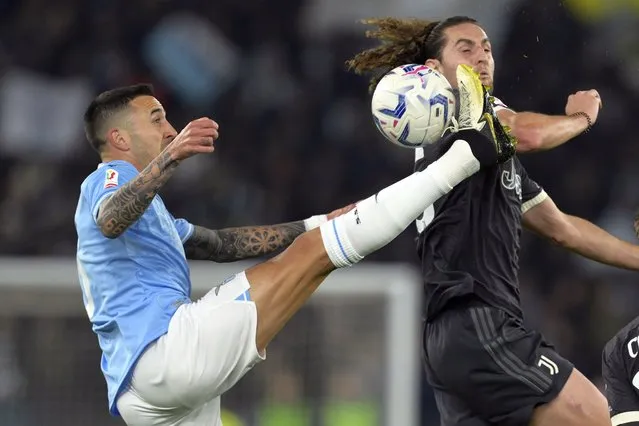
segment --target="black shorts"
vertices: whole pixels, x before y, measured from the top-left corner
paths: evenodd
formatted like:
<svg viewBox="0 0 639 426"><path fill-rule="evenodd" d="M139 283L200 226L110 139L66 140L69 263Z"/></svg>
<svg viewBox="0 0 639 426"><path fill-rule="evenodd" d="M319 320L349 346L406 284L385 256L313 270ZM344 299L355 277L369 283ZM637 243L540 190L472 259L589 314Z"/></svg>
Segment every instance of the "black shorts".
<svg viewBox="0 0 639 426"><path fill-rule="evenodd" d="M574 367L571 363L557 354L552 346L544 341L543 336L538 332L526 330L521 322L503 311L479 302L458 304L443 312L426 325L424 331L424 360L428 380L433 389L440 414L442 426L480 426L487 425L524 426L528 425L535 407L553 400L564 386Z"/></svg>

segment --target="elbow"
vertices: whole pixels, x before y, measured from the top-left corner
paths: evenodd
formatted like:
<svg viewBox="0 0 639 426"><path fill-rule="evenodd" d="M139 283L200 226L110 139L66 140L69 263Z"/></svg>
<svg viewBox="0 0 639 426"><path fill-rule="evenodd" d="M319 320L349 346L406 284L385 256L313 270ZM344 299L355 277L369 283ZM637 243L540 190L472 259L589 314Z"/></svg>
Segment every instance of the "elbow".
<svg viewBox="0 0 639 426"><path fill-rule="evenodd" d="M101 220L101 217L98 217L97 224L99 229L103 236L109 239L114 239L118 237L123 233L124 229L121 229L121 227L114 226L108 221Z"/></svg>
<svg viewBox="0 0 639 426"><path fill-rule="evenodd" d="M222 264L225 263L229 263L236 262L244 259L236 259L225 257L214 257L210 259L208 259L216 263Z"/></svg>
<svg viewBox="0 0 639 426"><path fill-rule="evenodd" d="M513 114L504 116L502 121L511 135L517 139L517 144L516 149L518 153L523 153L532 152L543 149L544 141L544 136L542 127L527 119L527 115L523 113Z"/></svg>
<svg viewBox="0 0 639 426"><path fill-rule="evenodd" d="M100 232L101 230L102 235L108 239L115 239L121 235L121 233L117 233L112 230L106 229L104 227L100 227Z"/></svg>
<svg viewBox="0 0 639 426"><path fill-rule="evenodd" d="M514 128L511 133L517 140L517 153L525 153L537 151L543 149L543 137L541 129L533 127Z"/></svg>
<svg viewBox="0 0 639 426"><path fill-rule="evenodd" d="M554 244L554 245L562 247L567 247L568 244L569 246L570 239L565 236L559 233L554 233L549 236L550 241Z"/></svg>
<svg viewBox="0 0 639 426"><path fill-rule="evenodd" d="M106 231L102 231L102 235L108 239L116 239L120 234L105 232Z"/></svg>
<svg viewBox="0 0 639 426"><path fill-rule="evenodd" d="M551 241L556 245L570 250L574 250L578 248L579 234L575 228L568 226L564 227L559 227L552 232L551 231L550 237Z"/></svg>

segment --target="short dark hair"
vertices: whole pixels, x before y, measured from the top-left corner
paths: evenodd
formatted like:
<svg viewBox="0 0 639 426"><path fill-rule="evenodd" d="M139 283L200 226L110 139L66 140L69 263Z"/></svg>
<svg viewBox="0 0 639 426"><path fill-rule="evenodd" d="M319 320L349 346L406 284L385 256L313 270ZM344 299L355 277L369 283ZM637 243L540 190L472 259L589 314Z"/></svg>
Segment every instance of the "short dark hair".
<svg viewBox="0 0 639 426"><path fill-rule="evenodd" d="M128 107L130 102L136 98L142 96L155 96L152 85L148 84L138 84L134 85L116 88L99 94L88 106L84 115L84 126L86 137L93 148L100 154L106 142L102 133L104 124L110 117Z"/></svg>
<svg viewBox="0 0 639 426"><path fill-rule="evenodd" d="M367 37L379 40L382 43L378 46L359 53L346 63L348 68L359 74L372 73L369 88L372 92L381 78L395 67L412 63L421 64L432 58L440 60L446 40L444 31L448 28L465 23L479 24L477 20L466 16L454 16L440 22L417 19L382 18L362 20L363 24L374 25L377 29L365 32Z"/></svg>

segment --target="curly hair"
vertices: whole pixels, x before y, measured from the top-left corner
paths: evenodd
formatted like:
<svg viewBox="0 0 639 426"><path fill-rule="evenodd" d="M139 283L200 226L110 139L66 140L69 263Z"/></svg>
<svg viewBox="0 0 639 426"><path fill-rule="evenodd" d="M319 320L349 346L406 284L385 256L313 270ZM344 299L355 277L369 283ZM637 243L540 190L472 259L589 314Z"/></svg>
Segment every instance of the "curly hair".
<svg viewBox="0 0 639 426"><path fill-rule="evenodd" d="M418 19L376 18L362 20L363 24L377 26L375 30L365 32L367 37L379 40L382 44L359 53L345 63L349 69L360 75L371 74L369 89L372 93L381 78L392 69L399 66L413 63L422 64L428 59L441 59L442 52L446 42L445 29L464 23L478 23L475 19L464 16L455 16L442 21L431 21Z"/></svg>

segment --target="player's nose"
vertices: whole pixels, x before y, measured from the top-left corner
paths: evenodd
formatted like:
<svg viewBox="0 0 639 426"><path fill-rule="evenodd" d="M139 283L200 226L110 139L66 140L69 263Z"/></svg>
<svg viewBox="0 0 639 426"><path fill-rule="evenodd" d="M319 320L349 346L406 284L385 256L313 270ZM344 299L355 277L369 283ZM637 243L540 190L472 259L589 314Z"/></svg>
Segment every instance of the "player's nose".
<svg viewBox="0 0 639 426"><path fill-rule="evenodd" d="M177 131L176 130L168 120L166 121L166 125L164 129L164 130L168 137L169 136L175 137L177 135Z"/></svg>
<svg viewBox="0 0 639 426"><path fill-rule="evenodd" d="M167 140L169 144L177 135L177 132L173 127L169 125L169 127L165 133L164 138L166 142Z"/></svg>
<svg viewBox="0 0 639 426"><path fill-rule="evenodd" d="M481 65L486 66L489 62L489 53L487 52L483 49L479 49L479 53L477 55L476 60L478 65Z"/></svg>

